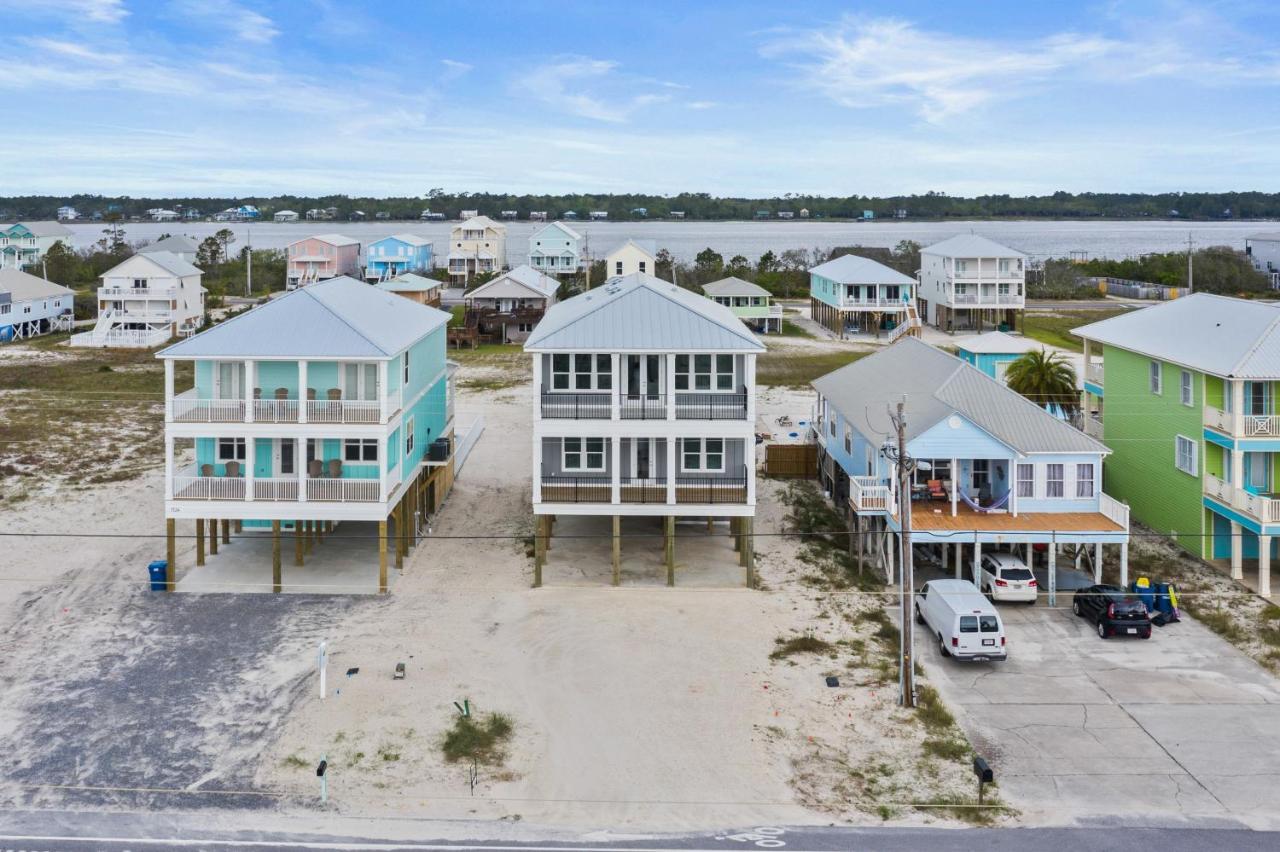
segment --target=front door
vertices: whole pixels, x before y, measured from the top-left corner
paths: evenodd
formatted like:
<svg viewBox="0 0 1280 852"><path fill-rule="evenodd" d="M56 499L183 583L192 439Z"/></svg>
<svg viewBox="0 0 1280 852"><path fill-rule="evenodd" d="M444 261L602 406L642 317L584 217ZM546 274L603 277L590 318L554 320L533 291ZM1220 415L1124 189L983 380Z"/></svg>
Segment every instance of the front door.
<svg viewBox="0 0 1280 852"><path fill-rule="evenodd" d="M278 478L296 475L295 456L295 439L274 439L272 454L272 476Z"/></svg>
<svg viewBox="0 0 1280 852"><path fill-rule="evenodd" d="M242 381L244 370L244 362L218 362L216 372L216 398L226 400L243 398Z"/></svg>
<svg viewBox="0 0 1280 852"><path fill-rule="evenodd" d="M632 440L632 469L634 478L641 479L651 479L655 473L653 469L656 461L654 451L653 438L638 438Z"/></svg>
<svg viewBox="0 0 1280 852"><path fill-rule="evenodd" d="M1246 482L1245 488L1255 494L1266 494L1271 493L1271 475L1270 454L1263 452L1252 452L1245 454L1248 463L1245 467Z"/></svg>
<svg viewBox="0 0 1280 852"><path fill-rule="evenodd" d="M653 399L657 398L661 395L662 377L660 355L639 355L633 354L627 356L627 381L626 392L629 397L634 399L643 396Z"/></svg>

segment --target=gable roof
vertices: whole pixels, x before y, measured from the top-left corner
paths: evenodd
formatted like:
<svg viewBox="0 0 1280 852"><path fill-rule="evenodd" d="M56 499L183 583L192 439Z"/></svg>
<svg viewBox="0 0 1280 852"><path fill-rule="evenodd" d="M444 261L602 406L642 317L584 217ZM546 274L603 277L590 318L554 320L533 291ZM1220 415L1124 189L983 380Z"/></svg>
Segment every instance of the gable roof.
<svg viewBox="0 0 1280 852"><path fill-rule="evenodd" d="M916 283L915 279L869 258L847 254L811 268L809 272L823 277L841 284L869 284L912 285Z"/></svg>
<svg viewBox="0 0 1280 852"><path fill-rule="evenodd" d="M909 442L956 413L1019 453L1109 453L1107 447L965 362L911 336L813 381L812 386L843 414L848 424L877 446L883 436L871 433L864 414L871 411L873 418L906 396L907 438Z"/></svg>
<svg viewBox="0 0 1280 852"><path fill-rule="evenodd" d="M506 227L504 224L497 222L486 216L480 215L468 219L454 226L452 230L471 230L492 228L505 233Z"/></svg>
<svg viewBox="0 0 1280 852"><path fill-rule="evenodd" d="M633 246L651 257L656 259L657 251L656 243L654 240L642 239L630 239L630 238L616 245L607 253L606 257L611 256L624 249L628 246Z"/></svg>
<svg viewBox="0 0 1280 852"><path fill-rule="evenodd" d="M73 294L73 290L14 268L0 268L0 293L10 293L13 302L54 297Z"/></svg>
<svg viewBox="0 0 1280 852"><path fill-rule="evenodd" d="M756 284L734 276L725 278L703 285L703 292L708 296L763 296L768 297L772 295L765 289Z"/></svg>
<svg viewBox="0 0 1280 852"><path fill-rule="evenodd" d="M18 222L11 225L0 225L0 231L7 230L20 226L28 231L34 237L58 237L71 236L73 231L58 221L29 221L27 222Z"/></svg>
<svg viewBox="0 0 1280 852"><path fill-rule="evenodd" d="M534 232L530 239L535 239L545 231L554 228L560 230L572 239L579 240L582 236L576 231L561 221L553 221Z"/></svg>
<svg viewBox="0 0 1280 852"><path fill-rule="evenodd" d="M379 282L375 286L380 289L392 292L426 292L440 287L442 282L412 273L403 273L388 280Z"/></svg>
<svg viewBox="0 0 1280 852"><path fill-rule="evenodd" d="M1267 241L1280 241L1280 231L1276 231L1274 232L1261 232L1246 236L1246 240Z"/></svg>
<svg viewBox="0 0 1280 852"><path fill-rule="evenodd" d="M729 309L693 292L644 273L633 273L608 280L599 287L552 306L525 342L526 351L661 351L763 352L765 347Z"/></svg>
<svg viewBox="0 0 1280 852"><path fill-rule="evenodd" d="M358 240L334 233L312 235L296 240L289 245L293 245L310 240L320 241L336 247L343 247L353 245L358 245Z"/></svg>
<svg viewBox="0 0 1280 852"><path fill-rule="evenodd" d="M961 257L965 258L980 257L1026 258L1025 254L976 234L961 234L921 249L921 253L952 257Z"/></svg>
<svg viewBox="0 0 1280 852"><path fill-rule="evenodd" d="M956 348L975 354L1022 354L1043 348L1043 344L1029 338L1018 336L1016 337L997 330L978 335L969 336L955 341Z"/></svg>
<svg viewBox="0 0 1280 852"><path fill-rule="evenodd" d="M256 358L387 358L395 355L448 322L452 315L367 285L347 276L340 276L299 288L160 351L159 358L202 358L213 357Z"/></svg>
<svg viewBox="0 0 1280 852"><path fill-rule="evenodd" d="M196 253L198 249L197 245L186 237L179 235L170 235L139 250L139 254L152 254L158 252L171 252L175 254L181 254L185 253L192 254Z"/></svg>
<svg viewBox="0 0 1280 852"><path fill-rule="evenodd" d="M534 269L525 263L509 271L504 273L485 283L470 292L465 294L467 299L485 295L485 290L499 289L502 284L513 283L530 290L534 295L545 298L553 298L559 287L560 282Z"/></svg>
<svg viewBox="0 0 1280 852"><path fill-rule="evenodd" d="M1084 338L1221 376L1235 378L1280 378L1280 305L1203 293L1189 295L1073 329L1072 333Z"/></svg>
<svg viewBox="0 0 1280 852"><path fill-rule="evenodd" d="M172 252L166 251L148 251L135 254L103 273L100 277L105 278L113 275L115 271L126 264L139 259L147 262L176 277L201 276L203 271Z"/></svg>
<svg viewBox="0 0 1280 852"><path fill-rule="evenodd" d="M405 244L416 247L429 246L432 244L430 239L419 235L411 234L393 234L374 241L369 245L374 245L389 240L396 240Z"/></svg>

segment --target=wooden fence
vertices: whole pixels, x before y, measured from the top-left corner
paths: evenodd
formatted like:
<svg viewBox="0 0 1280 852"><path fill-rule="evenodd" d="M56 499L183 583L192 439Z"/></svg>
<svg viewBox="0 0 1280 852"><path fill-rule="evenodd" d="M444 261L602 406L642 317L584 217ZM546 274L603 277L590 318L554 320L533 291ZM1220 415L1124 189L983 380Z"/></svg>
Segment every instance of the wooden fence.
<svg viewBox="0 0 1280 852"><path fill-rule="evenodd" d="M772 477L816 478L818 449L817 444L767 444L766 447L765 474Z"/></svg>

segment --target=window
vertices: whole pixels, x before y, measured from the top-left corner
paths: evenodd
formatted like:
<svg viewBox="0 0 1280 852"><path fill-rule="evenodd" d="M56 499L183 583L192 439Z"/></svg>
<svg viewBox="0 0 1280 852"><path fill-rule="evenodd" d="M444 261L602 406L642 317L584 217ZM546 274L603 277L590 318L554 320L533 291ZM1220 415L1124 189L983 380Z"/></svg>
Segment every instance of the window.
<svg viewBox="0 0 1280 852"><path fill-rule="evenodd" d="M972 461L971 480L972 487L979 490L990 485L989 470L989 460L985 459L976 459Z"/></svg>
<svg viewBox="0 0 1280 852"><path fill-rule="evenodd" d="M1162 375L1160 362L1156 361L1151 361L1149 367L1149 386L1152 394L1162 394Z"/></svg>
<svg viewBox="0 0 1280 852"><path fill-rule="evenodd" d="M345 462L378 462L378 439L348 439L344 441L343 456Z"/></svg>
<svg viewBox="0 0 1280 852"><path fill-rule="evenodd" d="M641 260L643 261L639 261L638 266L639 272L643 273L647 271L646 268L646 261Z"/></svg>
<svg viewBox="0 0 1280 852"><path fill-rule="evenodd" d="M846 453L852 453L852 430L846 425L844 433L844 445Z"/></svg>
<svg viewBox="0 0 1280 852"><path fill-rule="evenodd" d="M1048 464L1046 467L1046 497L1051 498L1062 498L1064 495L1064 464Z"/></svg>
<svg viewBox="0 0 1280 852"><path fill-rule="evenodd" d="M408 387L409 381L409 354L407 351L403 356L403 375L402 379L404 386Z"/></svg>
<svg viewBox="0 0 1280 852"><path fill-rule="evenodd" d="M562 470L567 471L594 471L601 472L605 470L604 457L605 438L563 438L563 447Z"/></svg>
<svg viewBox="0 0 1280 852"><path fill-rule="evenodd" d="M1095 496L1094 491L1094 465L1090 463L1077 464L1076 479L1076 498L1091 498Z"/></svg>
<svg viewBox="0 0 1280 852"><path fill-rule="evenodd" d="M612 390L612 358L608 355L575 354L560 353L552 355L552 390Z"/></svg>
<svg viewBox="0 0 1280 852"><path fill-rule="evenodd" d="M11 304L4 304L0 306L0 315L9 314L11 309Z"/></svg>
<svg viewBox="0 0 1280 852"><path fill-rule="evenodd" d="M145 289L147 286L147 279L143 278L135 278L132 282L132 287L136 289Z"/></svg>
<svg viewBox="0 0 1280 852"><path fill-rule="evenodd" d="M962 275L967 273L968 263L966 260L958 259L954 261L956 274Z"/></svg>
<svg viewBox="0 0 1280 852"><path fill-rule="evenodd" d="M693 355L681 354L675 356L675 387L677 391L702 390L732 391L734 386L734 359L732 355L716 354L701 354Z"/></svg>
<svg viewBox="0 0 1280 852"><path fill-rule="evenodd" d="M1023 464L1021 463L1017 465L1017 497L1022 498L1034 498L1035 494L1035 464Z"/></svg>
<svg viewBox="0 0 1280 852"><path fill-rule="evenodd" d="M244 461L246 458L246 446L244 438L219 438L217 448L217 457L219 461Z"/></svg>
<svg viewBox="0 0 1280 852"><path fill-rule="evenodd" d="M832 415L829 420L829 431L831 436L834 437L836 434L836 419L834 415Z"/></svg>
<svg viewBox="0 0 1280 852"><path fill-rule="evenodd" d="M1196 454L1196 443L1191 439L1178 434L1175 438L1175 468L1194 477L1197 473Z"/></svg>
<svg viewBox="0 0 1280 852"><path fill-rule="evenodd" d="M623 261L615 261L615 275L623 275Z"/></svg>
<svg viewBox="0 0 1280 852"><path fill-rule="evenodd" d="M1189 407L1193 405L1193 396L1192 375L1189 371L1183 370L1180 374L1180 400L1183 405Z"/></svg>
<svg viewBox="0 0 1280 852"><path fill-rule="evenodd" d="M519 323L518 326L518 331L521 333L530 333L533 331L534 323Z"/></svg>
<svg viewBox="0 0 1280 852"><path fill-rule="evenodd" d="M415 433L415 421L412 416L406 421L405 430L405 455L408 456L412 451L414 447Z"/></svg>
<svg viewBox="0 0 1280 852"><path fill-rule="evenodd" d="M1000 259L998 262L998 270L1000 274L1007 274L1010 270L1010 264L1008 259Z"/></svg>
<svg viewBox="0 0 1280 852"><path fill-rule="evenodd" d="M724 470L724 440L717 438L707 438L705 439L682 439L682 470L687 471L720 472Z"/></svg>

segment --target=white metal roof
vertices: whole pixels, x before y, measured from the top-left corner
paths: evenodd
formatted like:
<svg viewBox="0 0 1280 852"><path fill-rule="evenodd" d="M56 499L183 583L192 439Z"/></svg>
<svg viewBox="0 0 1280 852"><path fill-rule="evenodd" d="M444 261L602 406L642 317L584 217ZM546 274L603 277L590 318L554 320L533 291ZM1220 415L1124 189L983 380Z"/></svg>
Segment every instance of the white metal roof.
<svg viewBox="0 0 1280 852"><path fill-rule="evenodd" d="M141 252L128 258L105 272L100 277L105 279L114 275L117 269L135 260L140 259L156 266L168 273L177 277L200 276L204 273L200 269L172 252L164 250Z"/></svg>
<svg viewBox="0 0 1280 852"><path fill-rule="evenodd" d="M842 284L870 284L911 285L916 283L915 279L871 259L855 255L842 255L810 269L809 272Z"/></svg>
<svg viewBox="0 0 1280 852"><path fill-rule="evenodd" d="M555 221L548 224L534 233L531 239L536 239L544 232L550 229L557 229L561 231L571 238L576 240L581 239L581 235L577 231L560 221Z"/></svg>
<svg viewBox="0 0 1280 852"><path fill-rule="evenodd" d="M1109 453L1105 446L964 361L910 336L869 356L816 379L812 384L843 416L847 423L878 447L885 435L874 433L868 422L888 424L883 412L906 396L908 442L957 413L1018 453Z"/></svg>
<svg viewBox="0 0 1280 852"><path fill-rule="evenodd" d="M656 241L647 239L631 239L629 238L613 247L605 257L610 257L626 248L628 245L633 246L651 257L656 259L657 253Z"/></svg>
<svg viewBox="0 0 1280 852"><path fill-rule="evenodd" d="M1084 338L1224 377L1280 379L1280 305L1203 293L1195 293L1074 329L1073 333Z"/></svg>
<svg viewBox="0 0 1280 852"><path fill-rule="evenodd" d="M560 285L558 281L534 269L525 263L498 276L466 294L466 298L485 297L487 291L502 289L502 285L513 283L530 290L532 295L545 298L553 298Z"/></svg>
<svg viewBox="0 0 1280 852"><path fill-rule="evenodd" d="M983 334L966 337L956 340L954 344L958 349L975 354L1021 354L1043 348L1043 344L1029 338L1018 336L1013 336L1000 331L992 331Z"/></svg>
<svg viewBox="0 0 1280 852"><path fill-rule="evenodd" d="M412 273L403 273L388 280L380 282L375 285L381 289L393 292L424 292L439 288L442 282Z"/></svg>
<svg viewBox="0 0 1280 852"><path fill-rule="evenodd" d="M507 230L504 224L497 222L486 216L481 215L469 218L457 225L453 226L453 231L479 230L491 228L503 233Z"/></svg>
<svg viewBox="0 0 1280 852"><path fill-rule="evenodd" d="M1246 236L1246 240L1253 241L1280 241L1280 231L1275 232L1262 232Z"/></svg>
<svg viewBox="0 0 1280 852"><path fill-rule="evenodd" d="M728 308L697 294L643 272L608 279L602 286L552 306L525 343L526 351L556 351L763 352L765 347Z"/></svg>
<svg viewBox="0 0 1280 852"><path fill-rule="evenodd" d="M449 321L451 314L411 301L346 276L338 276L295 290L158 352L161 358L301 358L318 359L353 358L380 359L394 356Z"/></svg>
<svg viewBox="0 0 1280 852"><path fill-rule="evenodd" d="M41 299L73 294L72 290L44 279L13 268L0 268L0 292L9 293L13 302Z"/></svg>
<svg viewBox="0 0 1280 852"><path fill-rule="evenodd" d="M189 253L194 254L198 248L196 244L186 237L179 235L170 235L139 250L139 253L151 254L157 252L165 251L177 254Z"/></svg>
<svg viewBox="0 0 1280 852"><path fill-rule="evenodd" d="M920 253L948 257L971 258L983 257L1006 258L1026 258L1025 254L976 234L961 234L923 248Z"/></svg>
<svg viewBox="0 0 1280 852"><path fill-rule="evenodd" d="M772 294L761 286L737 277L732 276L703 285L703 291L708 296L761 296L768 297Z"/></svg>

